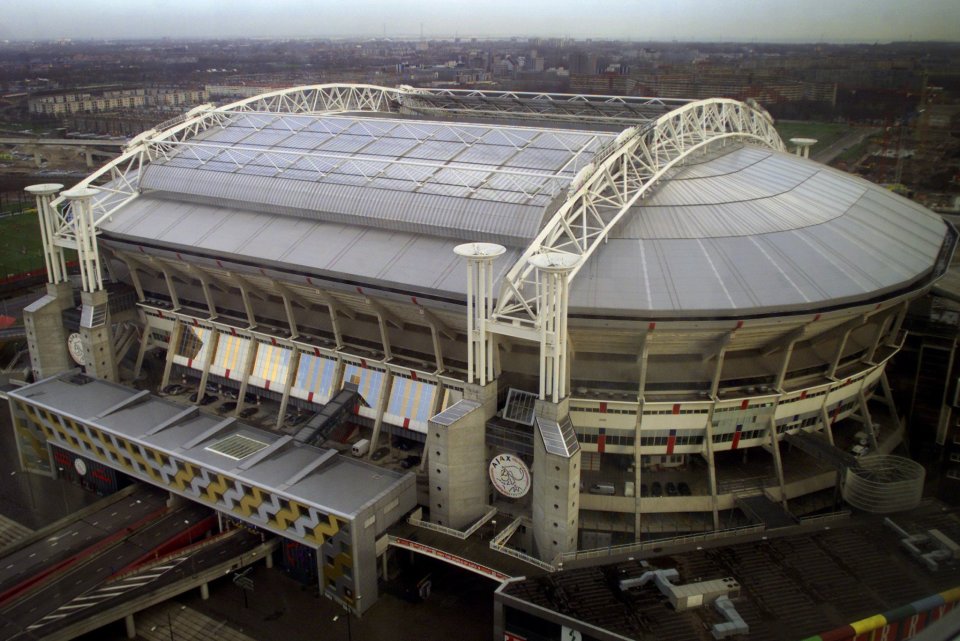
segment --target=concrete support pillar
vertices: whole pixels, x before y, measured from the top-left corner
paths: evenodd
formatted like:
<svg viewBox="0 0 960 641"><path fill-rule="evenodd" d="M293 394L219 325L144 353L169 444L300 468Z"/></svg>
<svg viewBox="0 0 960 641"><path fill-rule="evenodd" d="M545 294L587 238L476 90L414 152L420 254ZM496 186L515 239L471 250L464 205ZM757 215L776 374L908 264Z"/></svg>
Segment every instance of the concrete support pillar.
<svg viewBox="0 0 960 641"><path fill-rule="evenodd" d="M718 488L716 474L716 466L714 458L713 443L713 421L712 419L717 400L715 397L707 417L704 441L705 458L708 465L708 478L711 497L711 501L714 529L719 530Z"/></svg>
<svg viewBox="0 0 960 641"><path fill-rule="evenodd" d="M202 583L200 589L201 599L205 601L209 599L209 588L208 583Z"/></svg>
<svg viewBox="0 0 960 641"><path fill-rule="evenodd" d="M532 520L536 554L541 560L552 562L559 554L576 551L578 544L581 465L581 451L569 420L569 401L558 403L538 401L536 405L536 417L534 431L533 507ZM572 442L571 446L556 444Z"/></svg>
<svg viewBox="0 0 960 641"><path fill-rule="evenodd" d="M221 332L215 328L210 331L210 344L207 350L204 361L202 365L202 370L200 380L198 387L197 399L196 404L199 405L206 392L206 387L209 376L210 368L217 351ZM238 409L242 403L238 402Z"/></svg>
<svg viewBox="0 0 960 641"><path fill-rule="evenodd" d="M85 155L85 159L86 167L90 168L94 167L93 155L90 150L84 150Z"/></svg>
<svg viewBox="0 0 960 641"><path fill-rule="evenodd" d="M174 357L179 346L182 334L184 330L184 323L178 318L176 318L170 335L169 342L161 384L161 389L169 385L169 381L174 363Z"/></svg>
<svg viewBox="0 0 960 641"><path fill-rule="evenodd" d="M475 401L462 400L430 419L424 457L429 456L428 470L430 486L430 520L437 524L458 529L466 529L484 514L487 501L487 458L479 454L485 451L485 421L480 404Z"/></svg>
<svg viewBox="0 0 960 641"><path fill-rule="evenodd" d="M126 634L128 639L135 639L137 635L136 632L136 627L135 623L134 614L130 614L125 616L124 621L125 622Z"/></svg>
<svg viewBox="0 0 960 641"><path fill-rule="evenodd" d="M279 408L276 424L276 429L279 430L282 426L285 414L289 403L290 395L300 363L301 353L296 347L291 345L290 350L290 357L288 363L287 375L284 382L284 389ZM375 449L375 443L371 450ZM240 404L238 402L238 413Z"/></svg>
<svg viewBox="0 0 960 641"><path fill-rule="evenodd" d="M265 567L268 569L272 569L274 566L273 553L271 552L266 555L265 562Z"/></svg>
<svg viewBox="0 0 960 641"><path fill-rule="evenodd" d="M86 373L92 376L114 382L118 381L117 366L114 350L112 327L110 320L108 295L105 289L81 292L82 307L80 333L84 352Z"/></svg>
<svg viewBox="0 0 960 641"><path fill-rule="evenodd" d="M774 460L774 464L780 490L780 502L786 509L787 501L785 493L785 477L783 469L783 465L776 428L775 410L770 416L768 425L769 447Z"/></svg>
<svg viewBox="0 0 960 641"><path fill-rule="evenodd" d="M370 448L367 454L367 459L371 458L375 450L378 446L380 432L382 428L384 415L388 405L390 396L392 392L393 378L393 373L388 369L384 375L376 410ZM422 463L426 461L427 456L425 451Z"/></svg>
<svg viewBox="0 0 960 641"><path fill-rule="evenodd" d="M69 282L47 283L47 294L25 308L23 314L31 365L35 378L39 380L71 369L76 366L69 354L67 344L68 334L63 325L62 312L66 309L74 306L73 292Z"/></svg>

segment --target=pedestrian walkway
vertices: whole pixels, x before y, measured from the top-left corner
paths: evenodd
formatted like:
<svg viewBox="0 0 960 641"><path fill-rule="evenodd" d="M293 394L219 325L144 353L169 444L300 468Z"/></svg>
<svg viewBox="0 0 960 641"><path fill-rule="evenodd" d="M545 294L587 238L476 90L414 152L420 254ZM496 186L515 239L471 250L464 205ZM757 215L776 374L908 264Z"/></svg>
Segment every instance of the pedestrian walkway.
<svg viewBox="0 0 960 641"><path fill-rule="evenodd" d="M7 517L0 515L0 554L9 546L33 533L33 530Z"/></svg>
<svg viewBox="0 0 960 641"><path fill-rule="evenodd" d="M230 626L226 620L216 620L187 606L174 602L169 602L151 608L136 615L137 639L144 641L170 641L170 639L216 639L220 641L257 641L252 638Z"/></svg>

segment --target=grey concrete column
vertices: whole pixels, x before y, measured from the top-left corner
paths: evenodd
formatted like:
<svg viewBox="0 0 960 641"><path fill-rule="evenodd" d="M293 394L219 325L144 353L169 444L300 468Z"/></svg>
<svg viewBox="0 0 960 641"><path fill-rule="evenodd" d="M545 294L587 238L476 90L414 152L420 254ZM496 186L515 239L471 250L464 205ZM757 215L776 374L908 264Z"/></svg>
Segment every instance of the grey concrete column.
<svg viewBox="0 0 960 641"><path fill-rule="evenodd" d="M487 462L482 454L485 450L485 419L480 404L475 401L462 400L430 419L424 457L429 456L428 470L430 485L430 521L441 525L458 529L466 529L484 514L487 501Z"/></svg>
<svg viewBox="0 0 960 641"><path fill-rule="evenodd" d="M576 551L578 545L580 484L581 472L581 450L568 415L568 402L554 403L538 401L536 407L537 414L534 427L533 504L532 519L536 554L541 560L552 562L560 553Z"/></svg>
<svg viewBox="0 0 960 641"><path fill-rule="evenodd" d="M86 373L94 377L116 382L118 378L109 310L108 294L105 289L92 292L81 292L82 307L80 332L84 353Z"/></svg>
<svg viewBox="0 0 960 641"><path fill-rule="evenodd" d="M209 587L208 583L202 583L200 589L201 599L205 601L209 599Z"/></svg>
<svg viewBox="0 0 960 641"><path fill-rule="evenodd" d="M274 566L273 553L271 552L267 554L265 561L265 567L268 569L272 569Z"/></svg>
<svg viewBox="0 0 960 641"><path fill-rule="evenodd" d="M126 634L128 639L132 639L136 638L136 629L134 617L134 614L130 614L125 616L124 620L126 629Z"/></svg>
<svg viewBox="0 0 960 641"><path fill-rule="evenodd" d="M23 314L29 353L34 377L38 380L72 369L76 366L69 354L67 344L68 334L63 325L62 312L74 305L73 292L69 282L55 283L47 283L47 294L26 307Z"/></svg>

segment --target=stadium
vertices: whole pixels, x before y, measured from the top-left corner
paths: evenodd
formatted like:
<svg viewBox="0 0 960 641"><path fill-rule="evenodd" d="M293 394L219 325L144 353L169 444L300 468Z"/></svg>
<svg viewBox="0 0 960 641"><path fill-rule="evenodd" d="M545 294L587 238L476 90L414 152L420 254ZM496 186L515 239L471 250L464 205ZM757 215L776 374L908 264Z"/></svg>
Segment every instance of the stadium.
<svg viewBox="0 0 960 641"><path fill-rule="evenodd" d="M374 543L355 532L377 514L377 534L419 504L421 521L462 532L501 513L498 543L548 564L592 548L790 520L835 505L840 466L859 455L890 454L905 435L883 369L899 347L908 303L929 289L950 263L957 232L933 213L878 186L788 152L762 107L726 99L697 101L322 84L273 92L220 107L205 105L136 137L122 156L66 192L57 185L35 185L50 281L47 294L27 311L28 338L36 386L55 376L60 404L24 389L11 395L24 465L51 474L42 445L47 442L162 486L190 468L177 455L251 421L275 439L247 452L256 468L301 446L345 452L339 482L354 504L340 510L324 491L310 508L321 524L306 537L289 478L245 486L237 468L202 459L226 476L172 486L171 490L318 549L335 531L352 535L353 557L374 553ZM83 390L64 393L74 357L92 378L159 389L193 406L230 396L231 428L209 419L178 446L154 440L187 416L117 392L112 405L81 413ZM139 461L71 433L65 413L103 438L134 427L108 420L111 412L139 409L144 428L127 445L140 451ZM346 554L320 573L348 602L376 568ZM392 474L366 493L350 489L366 468L346 451L354 452ZM80 267L80 318L66 267L66 251L76 251ZM273 513L249 509L258 486L275 497ZM299 455L288 474L326 468Z"/></svg>

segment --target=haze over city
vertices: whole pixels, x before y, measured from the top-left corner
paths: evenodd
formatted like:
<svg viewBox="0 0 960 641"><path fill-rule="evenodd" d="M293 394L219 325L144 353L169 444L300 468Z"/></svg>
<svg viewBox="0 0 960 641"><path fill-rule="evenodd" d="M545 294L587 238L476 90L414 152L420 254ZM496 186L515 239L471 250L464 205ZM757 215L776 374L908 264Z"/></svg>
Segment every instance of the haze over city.
<svg viewBox="0 0 960 641"><path fill-rule="evenodd" d="M363 0L349 4L327 0L284 0L268 3L251 0L236 0L228 4L217 0L124 2L101 0L79 3L66 0L44 0L7 6L0 28L0 39L203 37L267 37L410 36L441 37L565 36L641 40L697 40L879 42L902 40L955 40L960 19L960 4L952 0L923 0L917 3L894 0L807 0L756 2L749 0L650 0L631 2L612 0L585 3L568 0L533 0L522 3L494 0L481 4L463 1L388 2L384 0Z"/></svg>

